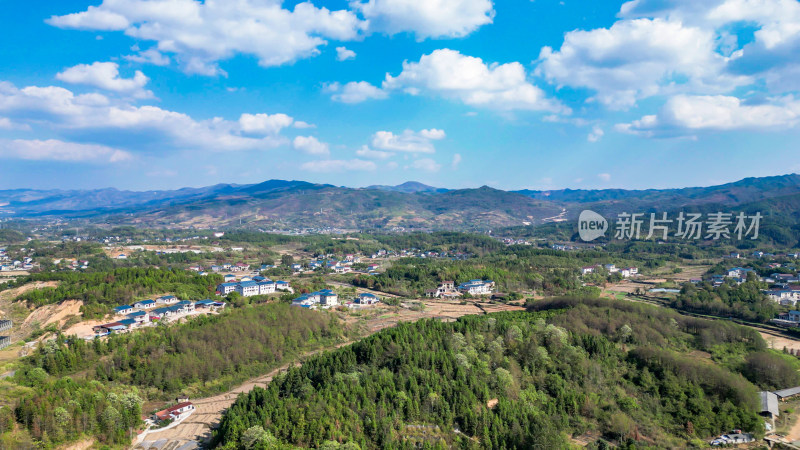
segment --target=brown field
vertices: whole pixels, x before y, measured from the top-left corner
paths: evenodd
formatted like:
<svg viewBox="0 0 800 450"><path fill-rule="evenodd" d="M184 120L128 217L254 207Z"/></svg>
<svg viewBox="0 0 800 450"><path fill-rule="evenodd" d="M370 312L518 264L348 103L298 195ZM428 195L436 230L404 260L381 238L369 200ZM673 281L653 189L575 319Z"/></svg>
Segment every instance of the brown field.
<svg viewBox="0 0 800 450"><path fill-rule="evenodd" d="M788 350L795 350L796 352L800 352L800 340L763 329L756 329L766 342L768 347L781 351L785 348Z"/></svg>

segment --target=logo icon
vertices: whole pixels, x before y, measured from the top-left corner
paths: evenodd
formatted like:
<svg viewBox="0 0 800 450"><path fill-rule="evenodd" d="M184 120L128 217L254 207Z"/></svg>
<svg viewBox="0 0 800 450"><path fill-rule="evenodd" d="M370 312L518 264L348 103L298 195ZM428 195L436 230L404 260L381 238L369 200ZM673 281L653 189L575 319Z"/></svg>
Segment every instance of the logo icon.
<svg viewBox="0 0 800 450"><path fill-rule="evenodd" d="M608 228L608 223L606 219L594 211L588 210L583 210L579 216L579 235L582 240L588 242L605 235Z"/></svg>

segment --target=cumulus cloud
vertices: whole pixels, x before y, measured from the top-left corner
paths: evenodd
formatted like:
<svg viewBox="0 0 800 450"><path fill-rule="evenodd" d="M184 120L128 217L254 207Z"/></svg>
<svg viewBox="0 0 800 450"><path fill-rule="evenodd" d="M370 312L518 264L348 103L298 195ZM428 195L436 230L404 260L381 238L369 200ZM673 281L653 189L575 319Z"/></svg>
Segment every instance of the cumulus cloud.
<svg viewBox="0 0 800 450"><path fill-rule="evenodd" d="M618 15L619 20L609 27L590 30L578 30L567 33L559 49L545 47L541 50L536 72L558 86L587 89L593 93L589 101L596 101L612 109L628 109L643 99L655 96L696 95L730 95L744 85L756 90L765 89L774 95L800 91L800 63L796 56L800 51L800 2L793 0L632 0L623 4Z"/></svg>
<svg viewBox="0 0 800 450"><path fill-rule="evenodd" d="M274 134L252 137L244 130L241 121L232 121L219 118L196 120L189 115L152 106L136 106L123 101L115 101L103 95L94 93L77 95L68 89L52 86L43 87L31 86L20 89L10 83L0 81L0 113L18 123L39 128L43 127L53 132L73 136L89 136L99 143L134 148L141 146L157 148L161 150L178 149L219 150L251 150L272 148L287 142L286 138Z"/></svg>
<svg viewBox="0 0 800 450"><path fill-rule="evenodd" d="M334 94L330 97L335 101L346 103L358 103L373 99L384 99L389 96L385 91L365 81L359 82L350 82L342 86L338 83L331 83L325 86L325 90Z"/></svg>
<svg viewBox="0 0 800 450"><path fill-rule="evenodd" d="M101 145L66 142L54 139L44 140L0 140L0 158L42 161L47 160L52 161L77 162L113 163L130 160L133 156L126 151Z"/></svg>
<svg viewBox="0 0 800 450"><path fill-rule="evenodd" d="M157 50L156 48L152 48L130 55L123 56L126 60L134 62L150 64L158 66L166 66L171 63L171 59Z"/></svg>
<svg viewBox="0 0 800 450"><path fill-rule="evenodd" d="M467 105L507 111L514 110L537 110L561 113L569 113L568 109L555 100L548 98L542 90L528 81L526 72L522 64L515 62L503 64L488 64L479 58L463 55L458 51L447 49L440 49L421 57L419 62L404 62L402 71L396 78L388 74L382 86L386 90L401 90L412 95L426 93L460 101Z"/></svg>
<svg viewBox="0 0 800 450"><path fill-rule="evenodd" d="M369 159L378 159L380 160L387 159L395 155L394 153L390 152L370 149L366 144L356 151L356 154L361 157Z"/></svg>
<svg viewBox="0 0 800 450"><path fill-rule="evenodd" d="M722 131L740 129L761 130L778 129L794 127L800 122L800 101L790 96L773 100L768 103L747 103L736 97L728 96L692 96L681 95L670 98L656 115L647 115L638 120L616 125L619 131L647 136L671 136L705 130Z"/></svg>
<svg viewBox="0 0 800 450"><path fill-rule="evenodd" d="M312 136L296 136L292 144L295 149L311 155L328 155L330 152L328 144L320 141Z"/></svg>
<svg viewBox="0 0 800 450"><path fill-rule="evenodd" d="M288 115L280 113L271 115L262 113L258 114L249 114L245 113L240 116L239 123L242 131L249 133L278 134L283 129L290 126L294 123L294 119Z"/></svg>
<svg viewBox="0 0 800 450"><path fill-rule="evenodd" d="M313 172L330 172L353 171L373 171L378 167L374 162L357 159L352 159L350 160L320 160L307 162L301 165L301 169Z"/></svg>
<svg viewBox="0 0 800 450"><path fill-rule="evenodd" d="M602 181L607 182L611 180L611 175L608 173L600 173L596 176Z"/></svg>
<svg viewBox="0 0 800 450"><path fill-rule="evenodd" d="M603 129L601 127L597 126L593 126L592 130L587 137L587 140L592 143L597 142L603 137L604 133Z"/></svg>
<svg viewBox="0 0 800 450"><path fill-rule="evenodd" d="M361 11L365 18L369 20L371 29L392 34L404 32L413 32L419 40L432 37L462 37L467 35L483 25L492 23L494 15L492 0L370 0L366 2L352 1L353 7Z"/></svg>
<svg viewBox="0 0 800 450"><path fill-rule="evenodd" d="M372 147L381 150L393 152L424 153L435 153L435 148L432 141L442 139L445 137L444 131L435 129L417 131L405 130L402 134L396 135L389 131L378 131L372 136L371 143Z"/></svg>
<svg viewBox="0 0 800 450"><path fill-rule="evenodd" d="M87 30L120 31L133 38L143 41L155 41L158 53L174 55L185 72L206 75L223 74L217 62L242 54L255 56L263 67L278 66L318 54L319 48L327 43L327 38L343 41L356 39L367 26L367 22L358 18L354 12L346 10L332 11L324 7L318 8L310 2L299 3L291 10L283 8L280 0L209 0L202 2L191 0L105 0L98 6L90 6L84 11L48 18L47 23L62 28Z"/></svg>
<svg viewBox="0 0 800 450"><path fill-rule="evenodd" d="M339 46L341 47L336 47L337 57L337 61L343 61L356 58L356 54L354 51L350 50L343 46Z"/></svg>
<svg viewBox="0 0 800 450"><path fill-rule="evenodd" d="M414 169L421 170L429 172L437 172L441 169L441 165L434 160L430 158L419 158L421 159L414 160L410 166Z"/></svg>
<svg viewBox="0 0 800 450"><path fill-rule="evenodd" d="M142 72L137 70L132 78L121 78L119 72L119 64L112 62L96 62L92 64L81 64L66 69L56 75L56 78L67 83L87 85L114 92L139 98L148 98L153 96L152 92L144 89L149 80Z"/></svg>
<svg viewBox="0 0 800 450"><path fill-rule="evenodd" d="M618 21L608 29L602 28L589 31L578 30L567 33L559 51L546 46L541 50L537 72L559 86L587 88L595 92L593 99L613 109L624 109L634 106L639 99L676 91L723 92L750 82L750 78L725 73L726 58L715 51L716 43L714 33L709 30L660 19L634 19Z"/></svg>

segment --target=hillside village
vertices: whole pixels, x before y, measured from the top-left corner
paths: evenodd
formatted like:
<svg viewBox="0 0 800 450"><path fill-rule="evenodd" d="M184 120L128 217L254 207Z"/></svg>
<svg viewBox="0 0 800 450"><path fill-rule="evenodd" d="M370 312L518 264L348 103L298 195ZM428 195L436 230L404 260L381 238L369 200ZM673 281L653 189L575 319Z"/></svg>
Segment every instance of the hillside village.
<svg viewBox="0 0 800 450"><path fill-rule="evenodd" d="M87 337L88 339L105 336L114 333L122 333L142 327L150 326L160 322L181 319L193 313L207 313L221 310L226 307L226 302L208 299L200 300L195 302L187 300L179 300L176 296L168 295L159 297L154 300L148 299L138 301L130 305L121 305L114 308L114 316L116 320L112 322L100 324L93 327L95 335Z"/></svg>

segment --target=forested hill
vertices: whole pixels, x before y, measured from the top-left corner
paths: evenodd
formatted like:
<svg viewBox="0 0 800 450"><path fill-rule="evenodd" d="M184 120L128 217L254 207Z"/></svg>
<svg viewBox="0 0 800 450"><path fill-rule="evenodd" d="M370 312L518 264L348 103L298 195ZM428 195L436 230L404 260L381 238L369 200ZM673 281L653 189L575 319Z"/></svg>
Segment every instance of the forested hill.
<svg viewBox="0 0 800 450"><path fill-rule="evenodd" d="M300 181L271 180L251 185L222 185L166 191L133 192L110 189L87 191L52 191L16 190L0 191L0 217L77 219L95 223L129 224L152 227L246 228L251 229L335 228L373 230L415 229L422 230L485 230L530 224L536 225L559 219L574 220L583 209L592 209L603 214L613 214L622 211L650 212L710 207L729 209L766 202L768 207L774 199L786 199L800 194L800 174L752 178L716 186L675 189L626 190L618 189L589 190L507 191L486 187L451 190L410 182L396 186L344 187ZM796 217L800 210L794 202L782 200L780 214Z"/></svg>
<svg viewBox="0 0 800 450"><path fill-rule="evenodd" d="M765 349L765 343L755 331L728 322L703 320L682 316L670 310L639 304L597 299L562 299L536 302L529 312L468 316L451 323L429 320L390 328L352 345L314 358L273 381L266 389L258 388L240 397L224 416L215 438L222 449L277 448L283 445L359 448L566 448L572 437L591 430L600 430L603 439L615 443L659 447L704 446L702 440L737 427L763 435L763 422L756 413L758 388L797 383L796 361Z"/></svg>

